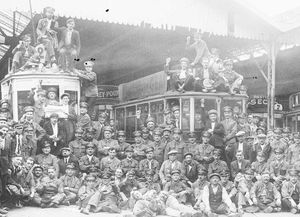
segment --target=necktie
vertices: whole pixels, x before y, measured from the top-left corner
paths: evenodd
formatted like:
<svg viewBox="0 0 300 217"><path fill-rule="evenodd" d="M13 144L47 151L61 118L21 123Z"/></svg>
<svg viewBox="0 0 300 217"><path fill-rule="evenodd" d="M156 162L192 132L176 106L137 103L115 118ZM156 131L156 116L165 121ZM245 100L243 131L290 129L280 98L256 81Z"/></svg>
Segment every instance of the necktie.
<svg viewBox="0 0 300 217"><path fill-rule="evenodd" d="M149 165L149 168L151 171L152 167L151 169L152 165L151 167L151 161L148 161Z"/></svg>
<svg viewBox="0 0 300 217"><path fill-rule="evenodd" d="M68 161L68 158L65 158L65 162L67 165Z"/></svg>

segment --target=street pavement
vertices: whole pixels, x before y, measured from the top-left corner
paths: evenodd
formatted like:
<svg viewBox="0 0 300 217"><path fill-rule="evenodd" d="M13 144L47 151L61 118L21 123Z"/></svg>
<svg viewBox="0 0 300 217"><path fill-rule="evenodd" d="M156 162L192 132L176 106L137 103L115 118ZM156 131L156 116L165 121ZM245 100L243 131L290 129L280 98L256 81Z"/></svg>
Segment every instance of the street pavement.
<svg viewBox="0 0 300 217"><path fill-rule="evenodd" d="M87 216L79 212L78 208L76 206L72 206L66 207L67 206L63 206L59 208L49 208L43 209L35 207L25 207L17 209L10 210L7 216L8 217L82 217ZM294 217L295 215L290 213L282 212L280 213L269 213L271 214L259 213L252 214L246 213L242 216L244 217L283 217L281 216L288 217ZM128 211L124 211L120 214L100 213L90 213L89 216L94 217L98 216L105 217L125 217L129 215L131 213ZM160 217L166 217L164 216L157 216Z"/></svg>

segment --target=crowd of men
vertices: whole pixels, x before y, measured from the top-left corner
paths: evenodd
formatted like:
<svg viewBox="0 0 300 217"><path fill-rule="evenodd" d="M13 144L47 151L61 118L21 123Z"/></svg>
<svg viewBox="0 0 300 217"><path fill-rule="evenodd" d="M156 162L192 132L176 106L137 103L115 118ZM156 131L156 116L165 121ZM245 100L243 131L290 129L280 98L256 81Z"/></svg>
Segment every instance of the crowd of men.
<svg viewBox="0 0 300 217"><path fill-rule="evenodd" d="M19 122L12 121L8 110L9 106L7 100L2 100L0 116L0 171L2 208L0 212L3 217L8 212L4 206L14 207L35 206L45 208L76 204L82 213L99 212L119 213L125 209L131 209L134 216L154 216L158 214L173 216L215 216L219 214L240 215L244 212L277 212L283 210L297 213L299 209L300 184L298 183L300 134L292 133L287 129L277 129L266 131L264 122L251 115L233 113L232 108L226 105L221 112L225 120L219 121L217 111L211 110L207 112L208 119L199 139L194 132L187 133L188 139L184 141L182 130L173 122L158 126L150 115L134 135L134 142L130 144L126 142L126 132L117 129L104 113L99 114L98 121L92 121L88 113L88 104L82 101L79 114L62 120L55 112L45 121L36 122L38 113L35 113L35 107L29 106L24 109L24 114ZM169 110L165 110L166 118L175 115ZM70 119L73 124L74 131L70 130ZM61 97L70 97L66 94Z"/></svg>

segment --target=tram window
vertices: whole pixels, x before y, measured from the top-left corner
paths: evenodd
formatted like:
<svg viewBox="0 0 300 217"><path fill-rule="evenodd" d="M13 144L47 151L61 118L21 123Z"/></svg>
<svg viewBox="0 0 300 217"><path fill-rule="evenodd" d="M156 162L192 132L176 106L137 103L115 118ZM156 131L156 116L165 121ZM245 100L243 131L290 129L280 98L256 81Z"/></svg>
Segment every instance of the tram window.
<svg viewBox="0 0 300 217"><path fill-rule="evenodd" d="M190 99L182 99L182 109L181 107L182 114L181 112L182 116L182 122L181 126L182 130L189 131L190 127Z"/></svg>
<svg viewBox="0 0 300 217"><path fill-rule="evenodd" d="M214 110L216 105L215 100L207 99L195 99L195 106L194 111L195 109L195 115L194 128L196 132L200 132L204 129L206 120L207 119L206 117L205 110L210 110L209 107L213 107Z"/></svg>
<svg viewBox="0 0 300 217"><path fill-rule="evenodd" d="M145 104L141 104L137 105L137 110L141 111L140 112L140 117L141 123L145 123L147 118L148 118L149 110L149 104L147 103L143 103ZM139 125L138 127L140 127Z"/></svg>
<svg viewBox="0 0 300 217"><path fill-rule="evenodd" d="M125 130L125 109L123 108L119 108L117 109L116 110L116 123L115 123L117 127L118 130Z"/></svg>
<svg viewBox="0 0 300 217"><path fill-rule="evenodd" d="M56 95L56 99L55 97L56 101L57 101L61 100L59 98L60 95L59 90L59 86L57 85L42 85L42 89L47 91L47 93L46 98L49 99L48 93L48 89L51 88L55 88L57 90Z"/></svg>
<svg viewBox="0 0 300 217"><path fill-rule="evenodd" d="M164 122L163 109L164 111L164 101L160 100L162 101L151 102L150 105L150 114L155 120L156 124L163 124Z"/></svg>
<svg viewBox="0 0 300 217"><path fill-rule="evenodd" d="M18 110L18 116L19 120L21 118L23 114L24 108L30 104L30 103L28 99L28 98L30 91L18 91L17 94Z"/></svg>
<svg viewBox="0 0 300 217"><path fill-rule="evenodd" d="M129 139L133 138L133 133L136 129L136 106L132 106L130 107L126 107L126 135L127 139Z"/></svg>
<svg viewBox="0 0 300 217"><path fill-rule="evenodd" d="M65 90L64 91L64 92L70 94L70 102L68 103L73 104L77 104L78 98L78 92L77 91Z"/></svg>

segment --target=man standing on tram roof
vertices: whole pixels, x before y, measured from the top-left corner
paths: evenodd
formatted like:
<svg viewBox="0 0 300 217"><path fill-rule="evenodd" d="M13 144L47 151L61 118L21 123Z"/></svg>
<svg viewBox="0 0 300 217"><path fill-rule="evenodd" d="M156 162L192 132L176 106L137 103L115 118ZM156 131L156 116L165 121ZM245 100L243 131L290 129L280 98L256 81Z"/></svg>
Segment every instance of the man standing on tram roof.
<svg viewBox="0 0 300 217"><path fill-rule="evenodd" d="M74 73L80 78L82 84L82 88L81 90L83 101L87 101L90 108L92 105L92 97L97 97L98 95L97 80L97 76L95 72L93 72L93 70L94 62L89 60L90 61L85 61L84 64L85 70L80 70L74 69Z"/></svg>

